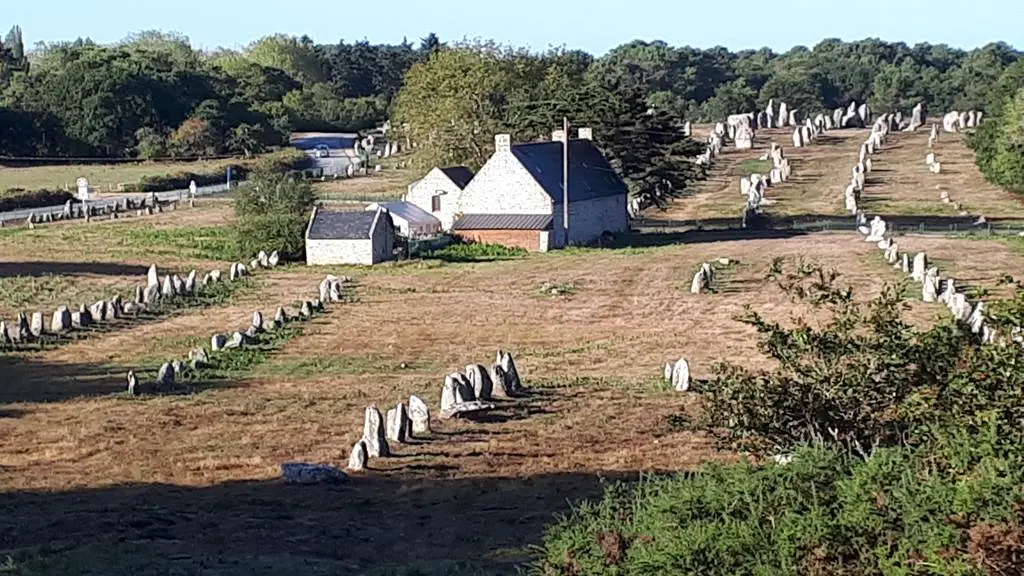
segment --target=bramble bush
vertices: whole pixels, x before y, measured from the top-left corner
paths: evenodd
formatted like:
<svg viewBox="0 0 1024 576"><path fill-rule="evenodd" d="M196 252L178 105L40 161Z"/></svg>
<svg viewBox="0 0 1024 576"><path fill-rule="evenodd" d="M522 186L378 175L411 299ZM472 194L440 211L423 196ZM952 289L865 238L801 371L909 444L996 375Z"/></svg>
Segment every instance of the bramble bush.
<svg viewBox="0 0 1024 576"><path fill-rule="evenodd" d="M315 193L309 183L301 180L292 173L281 172L276 165L263 165L256 170L247 185L238 188L235 195L236 239L241 258L251 258L261 250L268 252L278 250L283 259L300 259L305 253L305 230L316 199Z"/></svg>
<svg viewBox="0 0 1024 576"><path fill-rule="evenodd" d="M704 423L725 445L753 450L755 455L781 451L793 455L788 464L718 464L678 476L646 480L636 487L616 485L597 503L584 503L549 529L535 570L536 574L639 575L677 574L1024 575L1024 345L1011 340L985 346L965 327L946 319L927 329L914 328L903 318L902 286L887 286L871 302L856 302L850 290L836 287L837 274L800 262L794 269L777 260L767 278L796 300L832 313L818 328L799 317L787 328L748 310L738 319L758 329L760 349L776 362L774 369L755 371L732 364L716 365L712 379L696 384L704 410ZM1001 335L1012 335L1014 327L1024 325L1024 286L1016 284L1012 297L989 304L988 321Z"/></svg>

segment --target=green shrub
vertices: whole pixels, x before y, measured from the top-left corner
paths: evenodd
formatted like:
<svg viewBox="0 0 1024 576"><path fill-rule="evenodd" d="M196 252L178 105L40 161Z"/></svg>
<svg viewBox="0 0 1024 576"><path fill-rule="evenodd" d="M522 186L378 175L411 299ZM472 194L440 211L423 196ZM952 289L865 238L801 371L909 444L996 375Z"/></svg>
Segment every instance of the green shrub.
<svg viewBox="0 0 1024 576"><path fill-rule="evenodd" d="M159 192L171 190L181 190L189 188L191 182L195 180L196 186L205 186L225 183L227 178L227 166L220 169L201 173L185 172L177 172L172 174L154 175L143 175L137 183L128 183L123 185L122 191L126 192L137 193ZM245 179L249 170L247 166L239 164L230 165L233 181Z"/></svg>
<svg viewBox="0 0 1024 576"><path fill-rule="evenodd" d="M430 259L437 259L452 262L466 262L504 260L518 258L526 255L527 251L523 248L506 246L494 244L458 241L443 248L424 253L423 258Z"/></svg>
<svg viewBox="0 0 1024 576"><path fill-rule="evenodd" d="M292 148L285 148L278 151L264 155L252 162L251 166L254 172L273 173L286 173L305 170L312 167L312 160L309 155L300 150Z"/></svg>
<svg viewBox="0 0 1024 576"><path fill-rule="evenodd" d="M998 451L998 434L991 430L980 436L960 434L935 451L902 447L882 449L866 462L843 451L825 446L800 448L788 465L755 466L748 463L706 466L696 473L646 480L636 487L612 485L599 502L584 502L547 531L534 574L624 575L649 576L686 574L715 575L889 575L934 574L953 575L1018 574L1024 558L1020 511L1024 503L1024 477L1021 459Z"/></svg>
<svg viewBox="0 0 1024 576"><path fill-rule="evenodd" d="M37 208L63 204L68 200L74 200L74 196L67 191L39 189L41 190L27 190L20 188L9 188L0 195L0 211Z"/></svg>

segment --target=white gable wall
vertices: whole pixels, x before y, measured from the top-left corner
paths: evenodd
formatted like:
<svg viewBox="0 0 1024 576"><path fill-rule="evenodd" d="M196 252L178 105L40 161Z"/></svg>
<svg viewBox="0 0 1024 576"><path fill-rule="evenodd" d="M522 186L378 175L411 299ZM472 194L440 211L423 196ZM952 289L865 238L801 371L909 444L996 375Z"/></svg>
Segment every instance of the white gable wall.
<svg viewBox="0 0 1024 576"><path fill-rule="evenodd" d="M356 264L369 265L374 264L374 245L370 238L362 239L326 239L320 240L306 239L306 253L307 265L323 265Z"/></svg>
<svg viewBox="0 0 1024 576"><path fill-rule="evenodd" d="M460 212L466 214L552 214L552 200L511 151L503 150L495 153L476 174L462 194Z"/></svg>
<svg viewBox="0 0 1024 576"><path fill-rule="evenodd" d="M570 245L590 244L599 238L606 231L616 234L629 231L629 219L627 209L627 195L619 195L602 197L584 201L571 202L569 206L569 227ZM553 246L561 247L563 243L562 224L563 217L562 202L554 205L553 229L552 238Z"/></svg>
<svg viewBox="0 0 1024 576"><path fill-rule="evenodd" d="M411 203L432 214L441 221L443 230L450 230L456 214L463 191L456 185L438 168L433 168L424 178L411 185L403 201ZM432 212L432 198L439 193L443 193L441 197L441 210L437 212Z"/></svg>

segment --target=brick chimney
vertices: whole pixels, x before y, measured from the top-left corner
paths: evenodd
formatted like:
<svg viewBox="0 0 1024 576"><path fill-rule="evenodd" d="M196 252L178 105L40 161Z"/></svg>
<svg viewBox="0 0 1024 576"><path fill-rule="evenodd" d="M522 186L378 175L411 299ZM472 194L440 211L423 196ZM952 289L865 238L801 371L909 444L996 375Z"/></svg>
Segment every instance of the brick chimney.
<svg viewBox="0 0 1024 576"><path fill-rule="evenodd" d="M496 134L495 137L495 152L506 152L510 151L511 147L511 138L510 134Z"/></svg>
<svg viewBox="0 0 1024 576"><path fill-rule="evenodd" d="M585 140L593 140L593 133L592 128L588 127L582 127L578 129L578 139Z"/></svg>
<svg viewBox="0 0 1024 576"><path fill-rule="evenodd" d="M560 129L553 131L551 135L551 142L565 142L566 138L566 135L564 131Z"/></svg>

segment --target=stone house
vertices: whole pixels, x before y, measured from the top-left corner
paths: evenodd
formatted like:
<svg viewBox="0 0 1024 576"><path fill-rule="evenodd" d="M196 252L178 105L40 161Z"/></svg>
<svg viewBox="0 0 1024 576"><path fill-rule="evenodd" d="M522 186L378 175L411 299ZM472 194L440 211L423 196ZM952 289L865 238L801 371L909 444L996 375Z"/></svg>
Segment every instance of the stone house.
<svg viewBox="0 0 1024 576"><path fill-rule="evenodd" d="M305 239L307 265L326 265L351 264L370 265L393 259L394 255L395 229L391 216L386 210L380 209L373 211L333 211L314 208L307 227Z"/></svg>
<svg viewBox="0 0 1024 576"><path fill-rule="evenodd" d="M590 129L580 128L578 139L570 139L568 150L569 179L568 202L568 235L563 228L563 144L565 137L561 130L554 133L551 141L512 145L509 134L495 136L495 152L463 190L458 208L462 215L453 224L451 231L469 240L513 246L541 252L569 245L591 244L605 235L629 231L628 188L593 142Z"/></svg>
<svg viewBox="0 0 1024 576"><path fill-rule="evenodd" d="M443 168L434 168L423 178L409 185L407 192L401 201L410 203L429 213L439 220L444 231L449 231L459 211L459 206L462 193L474 176L470 169L462 166Z"/></svg>

